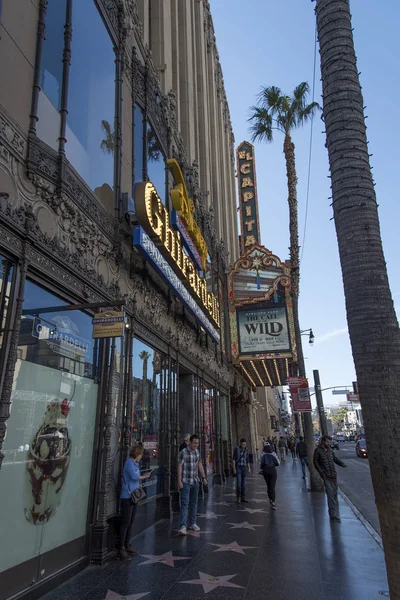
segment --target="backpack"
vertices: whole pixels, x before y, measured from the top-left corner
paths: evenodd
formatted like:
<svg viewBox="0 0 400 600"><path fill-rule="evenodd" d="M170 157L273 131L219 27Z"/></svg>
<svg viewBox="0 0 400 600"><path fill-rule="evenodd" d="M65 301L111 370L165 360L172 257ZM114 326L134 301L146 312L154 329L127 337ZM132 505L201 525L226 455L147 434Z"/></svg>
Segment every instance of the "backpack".
<svg viewBox="0 0 400 600"><path fill-rule="evenodd" d="M264 467L275 467L280 465L279 459L277 457L275 453L262 453L260 465L261 469Z"/></svg>

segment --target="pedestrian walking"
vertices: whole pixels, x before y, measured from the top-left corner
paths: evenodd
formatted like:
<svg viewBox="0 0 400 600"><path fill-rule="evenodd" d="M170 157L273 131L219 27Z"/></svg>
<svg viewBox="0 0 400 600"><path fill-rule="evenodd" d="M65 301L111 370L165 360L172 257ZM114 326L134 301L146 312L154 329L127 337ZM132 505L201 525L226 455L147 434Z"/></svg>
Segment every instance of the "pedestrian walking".
<svg viewBox="0 0 400 600"><path fill-rule="evenodd" d="M190 433L188 433L184 435L183 442L182 442L179 448L179 452L180 452L186 448L189 444L190 438Z"/></svg>
<svg viewBox="0 0 400 600"><path fill-rule="evenodd" d="M295 440L292 438L289 440L288 447L291 453L293 461L297 460L296 459L296 447Z"/></svg>
<svg viewBox="0 0 400 600"><path fill-rule="evenodd" d="M305 479L306 477L306 472L305 467L309 468L308 459L308 452L307 445L304 441L304 440L303 436L299 436L299 441L296 447L296 451L300 461L303 475L302 478Z"/></svg>
<svg viewBox="0 0 400 600"><path fill-rule="evenodd" d="M278 441L278 446L280 454L281 459L283 462L287 462L286 461L287 444L283 436L280 436L279 443Z"/></svg>
<svg viewBox="0 0 400 600"><path fill-rule="evenodd" d="M128 457L125 462L122 476L121 503L122 522L120 528L120 546L118 556L121 560L127 561L131 559L131 556L137 556L139 553L132 548L131 544L132 530L138 504L133 502L131 494L140 487L140 481L151 477L151 471L145 475L140 475L139 463L143 455L144 449L142 444L135 444L131 449Z"/></svg>
<svg viewBox="0 0 400 600"><path fill-rule="evenodd" d="M205 486L208 484L198 448L199 444L199 437L195 434L190 436L188 446L180 452L178 460L178 486L181 491L180 522L180 527L179 531L180 535L187 535L187 529L197 531L201 531L196 522L199 487L200 482L199 473Z"/></svg>
<svg viewBox="0 0 400 600"><path fill-rule="evenodd" d="M237 484L236 488L237 498L237 502L249 503L248 502L245 491L246 485L246 479L247 473L251 474L250 459L247 447L247 443L245 438L241 438L239 445L234 449L233 458L233 473L237 478Z"/></svg>
<svg viewBox="0 0 400 600"><path fill-rule="evenodd" d="M277 478L277 472L276 467L279 466L280 462L277 455L273 450L270 444L266 441L261 457L260 464L262 471L267 487L268 496L270 501L271 508L276 511L276 505L275 500L276 498L275 489Z"/></svg>
<svg viewBox="0 0 400 600"><path fill-rule="evenodd" d="M314 454L313 461L315 468L323 480L327 497L329 515L331 520L337 522L341 522L341 521L338 515L338 487L335 463L344 468L348 466L339 459L338 459L331 448L331 436L324 435L321 439L320 445L315 449Z"/></svg>

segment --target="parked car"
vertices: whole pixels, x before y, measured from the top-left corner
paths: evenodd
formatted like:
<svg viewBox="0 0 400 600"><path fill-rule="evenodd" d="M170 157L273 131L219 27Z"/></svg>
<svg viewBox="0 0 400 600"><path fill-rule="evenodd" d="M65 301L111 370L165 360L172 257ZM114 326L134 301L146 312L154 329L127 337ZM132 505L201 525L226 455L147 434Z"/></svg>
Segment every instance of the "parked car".
<svg viewBox="0 0 400 600"><path fill-rule="evenodd" d="M356 447L356 453L358 457L364 458L368 457L368 453L366 441L365 439L361 439L357 442Z"/></svg>
<svg viewBox="0 0 400 600"><path fill-rule="evenodd" d="M331 439L331 448L334 449L339 450L339 444L337 440L335 439Z"/></svg>

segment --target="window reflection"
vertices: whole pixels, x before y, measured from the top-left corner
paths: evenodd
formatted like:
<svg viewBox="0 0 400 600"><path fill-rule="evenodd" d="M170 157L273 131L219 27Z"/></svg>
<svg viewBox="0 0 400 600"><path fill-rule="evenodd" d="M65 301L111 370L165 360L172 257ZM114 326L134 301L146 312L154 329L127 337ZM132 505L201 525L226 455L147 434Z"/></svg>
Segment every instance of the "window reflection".
<svg viewBox="0 0 400 600"><path fill-rule="evenodd" d="M208 475L214 471L214 430L213 407L213 403L214 389L203 388L203 428L205 441L206 459L206 468Z"/></svg>
<svg viewBox="0 0 400 600"><path fill-rule="evenodd" d="M0 256L0 358L2 354L3 339L6 326L6 320L10 299L12 275L13 275L13 269L11 261L5 258Z"/></svg>
<svg viewBox="0 0 400 600"><path fill-rule="evenodd" d="M25 294L18 349L18 358L22 360L61 371L93 379L93 360L96 346L92 337L92 328L91 317L80 311L74 311L46 312L46 307L65 306L66 302L43 289L31 281L27 280L25 286Z"/></svg>
<svg viewBox="0 0 400 600"><path fill-rule="evenodd" d="M165 158L159 141L152 126L147 122L147 129L146 138L147 146L147 172L148 180L153 183L163 203L165 203L166 174L165 167Z"/></svg>
<svg viewBox="0 0 400 600"><path fill-rule="evenodd" d="M156 469L151 478L143 484L147 489L148 495L153 495L156 491L159 457L160 405L166 378L162 355L139 340L135 339L133 350L133 380L132 425L132 439L143 444L144 448L143 458L140 464L141 470Z"/></svg>
<svg viewBox="0 0 400 600"><path fill-rule="evenodd" d="M115 100L115 57L111 41L93 0L82 0L74 2L72 22L73 31L72 42L72 53L69 85L66 152L68 158L74 167L99 198L103 205L110 209L113 205L113 175L115 134L114 129Z"/></svg>
<svg viewBox="0 0 400 600"><path fill-rule="evenodd" d="M141 108L137 105L135 105L134 110L134 129L133 142L134 146L133 150L134 162L134 183L137 183L143 181L143 116L143 112Z"/></svg>
<svg viewBox="0 0 400 600"><path fill-rule="evenodd" d="M38 106L38 120L36 129L38 137L54 149L58 150L58 140L60 133L60 115L62 87L63 66L62 59L64 43L64 27L66 16L66 0L51 0L48 4L46 16L46 32L42 50L42 56L40 68L40 88Z"/></svg>

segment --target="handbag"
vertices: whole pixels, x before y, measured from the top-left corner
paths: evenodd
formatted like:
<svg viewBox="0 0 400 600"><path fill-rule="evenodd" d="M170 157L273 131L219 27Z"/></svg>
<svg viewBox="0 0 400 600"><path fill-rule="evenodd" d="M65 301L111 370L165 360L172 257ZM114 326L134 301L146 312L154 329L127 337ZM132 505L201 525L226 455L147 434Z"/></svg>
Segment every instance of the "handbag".
<svg viewBox="0 0 400 600"><path fill-rule="evenodd" d="M141 501L146 498L146 494L142 486L140 484L139 488L136 489L131 492L130 493L130 498L131 504L136 505ZM124 477L123 476L123 480L129 492L129 489L125 481Z"/></svg>

